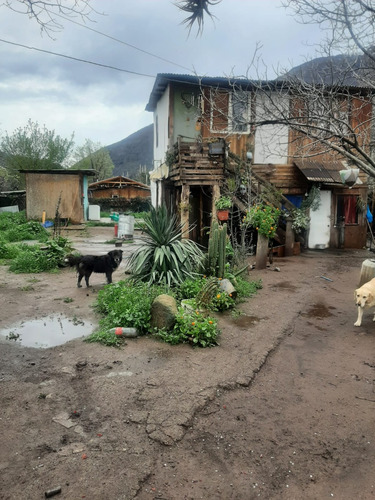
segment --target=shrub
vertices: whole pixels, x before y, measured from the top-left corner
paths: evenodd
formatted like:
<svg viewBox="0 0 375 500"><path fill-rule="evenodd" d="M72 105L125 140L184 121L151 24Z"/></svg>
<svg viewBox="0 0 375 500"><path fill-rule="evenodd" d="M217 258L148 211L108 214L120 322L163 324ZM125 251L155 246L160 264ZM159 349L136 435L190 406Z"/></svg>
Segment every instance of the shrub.
<svg viewBox="0 0 375 500"><path fill-rule="evenodd" d="M66 253L71 250L71 246L70 241L66 238L59 236L58 238L49 240L46 244L44 250L37 245L29 245L25 244L17 245L6 245L8 252L8 257L2 257L5 258L11 258L13 259L8 270L15 273L37 273L45 271L50 271L57 268L61 264Z"/></svg>
<svg viewBox="0 0 375 500"><path fill-rule="evenodd" d="M229 309L234 307L235 306L235 302L234 298L232 298L231 294L226 293L228 292L221 291L220 292L216 294L216 295L212 300L210 304L210 308L215 311L222 312Z"/></svg>
<svg viewBox="0 0 375 500"><path fill-rule="evenodd" d="M208 347L217 345L217 338L219 334L219 331L217 327L217 321L213 318L204 316L198 311L188 314L181 308L179 308L176 320L176 324L171 332L161 331L157 332L157 336L166 342L173 344L184 343L189 343L196 346L203 347Z"/></svg>
<svg viewBox="0 0 375 500"><path fill-rule="evenodd" d="M253 206L248 210L242 221L244 226L250 225L258 231L258 233L263 235L269 238L273 238L276 232L278 222L280 215L280 210L271 205L267 203L262 203Z"/></svg>
<svg viewBox="0 0 375 500"><path fill-rule="evenodd" d="M3 212L1 213L0 214L0 230L4 231L5 230L13 227L17 225L23 224L27 222L26 217L24 212L10 213L12 212Z"/></svg>
<svg viewBox="0 0 375 500"><path fill-rule="evenodd" d="M154 286L150 287L147 283L137 283L131 280L127 280L108 285L99 291L97 301L95 306L98 312L105 316L100 320L100 330L105 331L115 327L134 327L142 334L150 332L151 305L156 296L165 293L165 288Z"/></svg>
<svg viewBox="0 0 375 500"><path fill-rule="evenodd" d="M18 273L37 273L51 270L56 268L56 262L52 260L46 259L46 253L37 246L29 246L25 245L18 254L11 262L9 269L11 272Z"/></svg>
<svg viewBox="0 0 375 500"><path fill-rule="evenodd" d="M195 273L194 270L200 267L203 259L203 253L194 241L187 239L182 239L183 227L179 221L177 215L168 212L164 205L156 209L152 207L149 213L144 215L144 225L143 230L146 236L144 244L132 254L129 260L129 269L135 280L156 284L165 283L168 287L179 285L188 278L192 278Z"/></svg>
<svg viewBox="0 0 375 500"><path fill-rule="evenodd" d="M19 225L14 225L8 228L5 232L5 237L9 242L13 242L27 240L31 240L36 239L40 241L46 241L49 235L45 228L38 222L33 221L29 221Z"/></svg>

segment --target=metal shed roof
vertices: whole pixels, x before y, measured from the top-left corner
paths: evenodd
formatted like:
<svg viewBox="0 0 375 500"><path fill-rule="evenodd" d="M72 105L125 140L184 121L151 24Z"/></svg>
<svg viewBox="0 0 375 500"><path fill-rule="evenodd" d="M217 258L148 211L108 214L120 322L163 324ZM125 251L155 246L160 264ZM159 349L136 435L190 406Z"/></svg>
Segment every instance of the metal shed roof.
<svg viewBox="0 0 375 500"><path fill-rule="evenodd" d="M295 160L294 163L306 178L309 181L314 182L318 182L328 184L338 184L343 185L340 177L339 171L344 169L345 167L340 161L322 162L315 161L311 160Z"/></svg>

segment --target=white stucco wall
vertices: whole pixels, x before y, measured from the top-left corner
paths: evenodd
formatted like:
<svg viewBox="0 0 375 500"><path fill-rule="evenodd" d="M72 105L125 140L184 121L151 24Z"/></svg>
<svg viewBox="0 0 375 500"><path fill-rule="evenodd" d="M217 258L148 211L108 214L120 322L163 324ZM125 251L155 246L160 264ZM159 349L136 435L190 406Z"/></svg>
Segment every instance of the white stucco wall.
<svg viewBox="0 0 375 500"><path fill-rule="evenodd" d="M169 96L170 91L168 86L157 104L154 114L154 139L153 156L154 160L153 165L153 169L150 173L151 202L153 206L160 205L162 196L161 189L158 189L157 183L162 171L161 167L165 160L165 152L167 151L169 142L168 133Z"/></svg>
<svg viewBox="0 0 375 500"><path fill-rule="evenodd" d="M266 164L271 163L282 164L286 164L288 159L288 127L284 125L265 125L257 127L255 135L254 160L254 164ZM258 96L256 106L256 113L257 121L263 118L267 119L280 115L280 110L289 108L289 101L288 96L282 97L272 93L272 99L268 99L266 96Z"/></svg>
<svg viewBox="0 0 375 500"><path fill-rule="evenodd" d="M169 95L170 91L168 86L162 96L159 100L157 104L156 109L154 112L154 167L160 166L164 161L165 157L165 153L168 147L168 125L169 103ZM158 134L158 144L156 138ZM155 126L157 121L157 127Z"/></svg>

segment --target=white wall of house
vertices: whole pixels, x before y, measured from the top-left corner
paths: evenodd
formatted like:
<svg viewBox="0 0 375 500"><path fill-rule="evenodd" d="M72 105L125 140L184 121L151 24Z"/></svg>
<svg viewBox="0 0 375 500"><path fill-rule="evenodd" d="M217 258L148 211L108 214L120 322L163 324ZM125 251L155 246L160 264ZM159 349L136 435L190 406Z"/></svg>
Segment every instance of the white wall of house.
<svg viewBox="0 0 375 500"><path fill-rule="evenodd" d="M168 132L169 101L170 89L169 84L164 93L159 100L156 106L156 110L154 112L154 167L157 167L163 163L165 159L165 152L167 151L169 143Z"/></svg>
<svg viewBox="0 0 375 500"><path fill-rule="evenodd" d="M254 164L266 164L271 163L282 164L286 164L288 160L288 127L284 125L266 125L262 126L258 126L255 133L254 160ZM276 116L280 116L281 111L289 107L289 100L287 96L284 98L276 94L272 94L271 99L264 95L257 97L256 110L256 120L269 119Z"/></svg>
<svg viewBox="0 0 375 500"><path fill-rule="evenodd" d="M157 103L154 113L154 145L153 149L154 167L150 174L151 202L154 207L155 207L161 204L162 197L160 181L165 170L165 168L161 168L165 160L165 154L168 148L169 141L168 134L169 97L170 93L170 88L169 85Z"/></svg>

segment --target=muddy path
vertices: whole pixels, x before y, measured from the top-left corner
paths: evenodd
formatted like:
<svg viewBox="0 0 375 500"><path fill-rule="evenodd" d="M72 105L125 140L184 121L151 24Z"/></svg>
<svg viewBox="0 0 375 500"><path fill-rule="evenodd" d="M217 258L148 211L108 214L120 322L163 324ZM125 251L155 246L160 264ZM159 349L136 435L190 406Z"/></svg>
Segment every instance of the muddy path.
<svg viewBox="0 0 375 500"><path fill-rule="evenodd" d="M263 289L253 298L240 306L243 315L235 317L229 314L220 317L220 346L209 349L193 349L187 345L170 346L150 338L131 339L122 350L76 340L48 349L27 348L8 341L1 341L1 396L0 499L42 499L46 491L58 486L62 488L57 498L124 499L226 499L373 498L375 481L374 463L375 359L375 333L371 315L366 315L361 329L353 327L356 313L353 301L353 290L358 280L361 263L370 255L365 251L352 252L307 252L289 259L279 259L274 263L281 271L252 271L251 278L263 280ZM92 307L97 291L103 286L99 278L89 292L74 287L74 273L66 269L57 276L39 275L33 290L25 290L30 276L12 275L0 267L3 285L0 289L1 298L7 305L0 313L1 325L23 317L41 316L47 309L88 320L97 321ZM73 297L72 303L57 299L66 296Z"/></svg>

